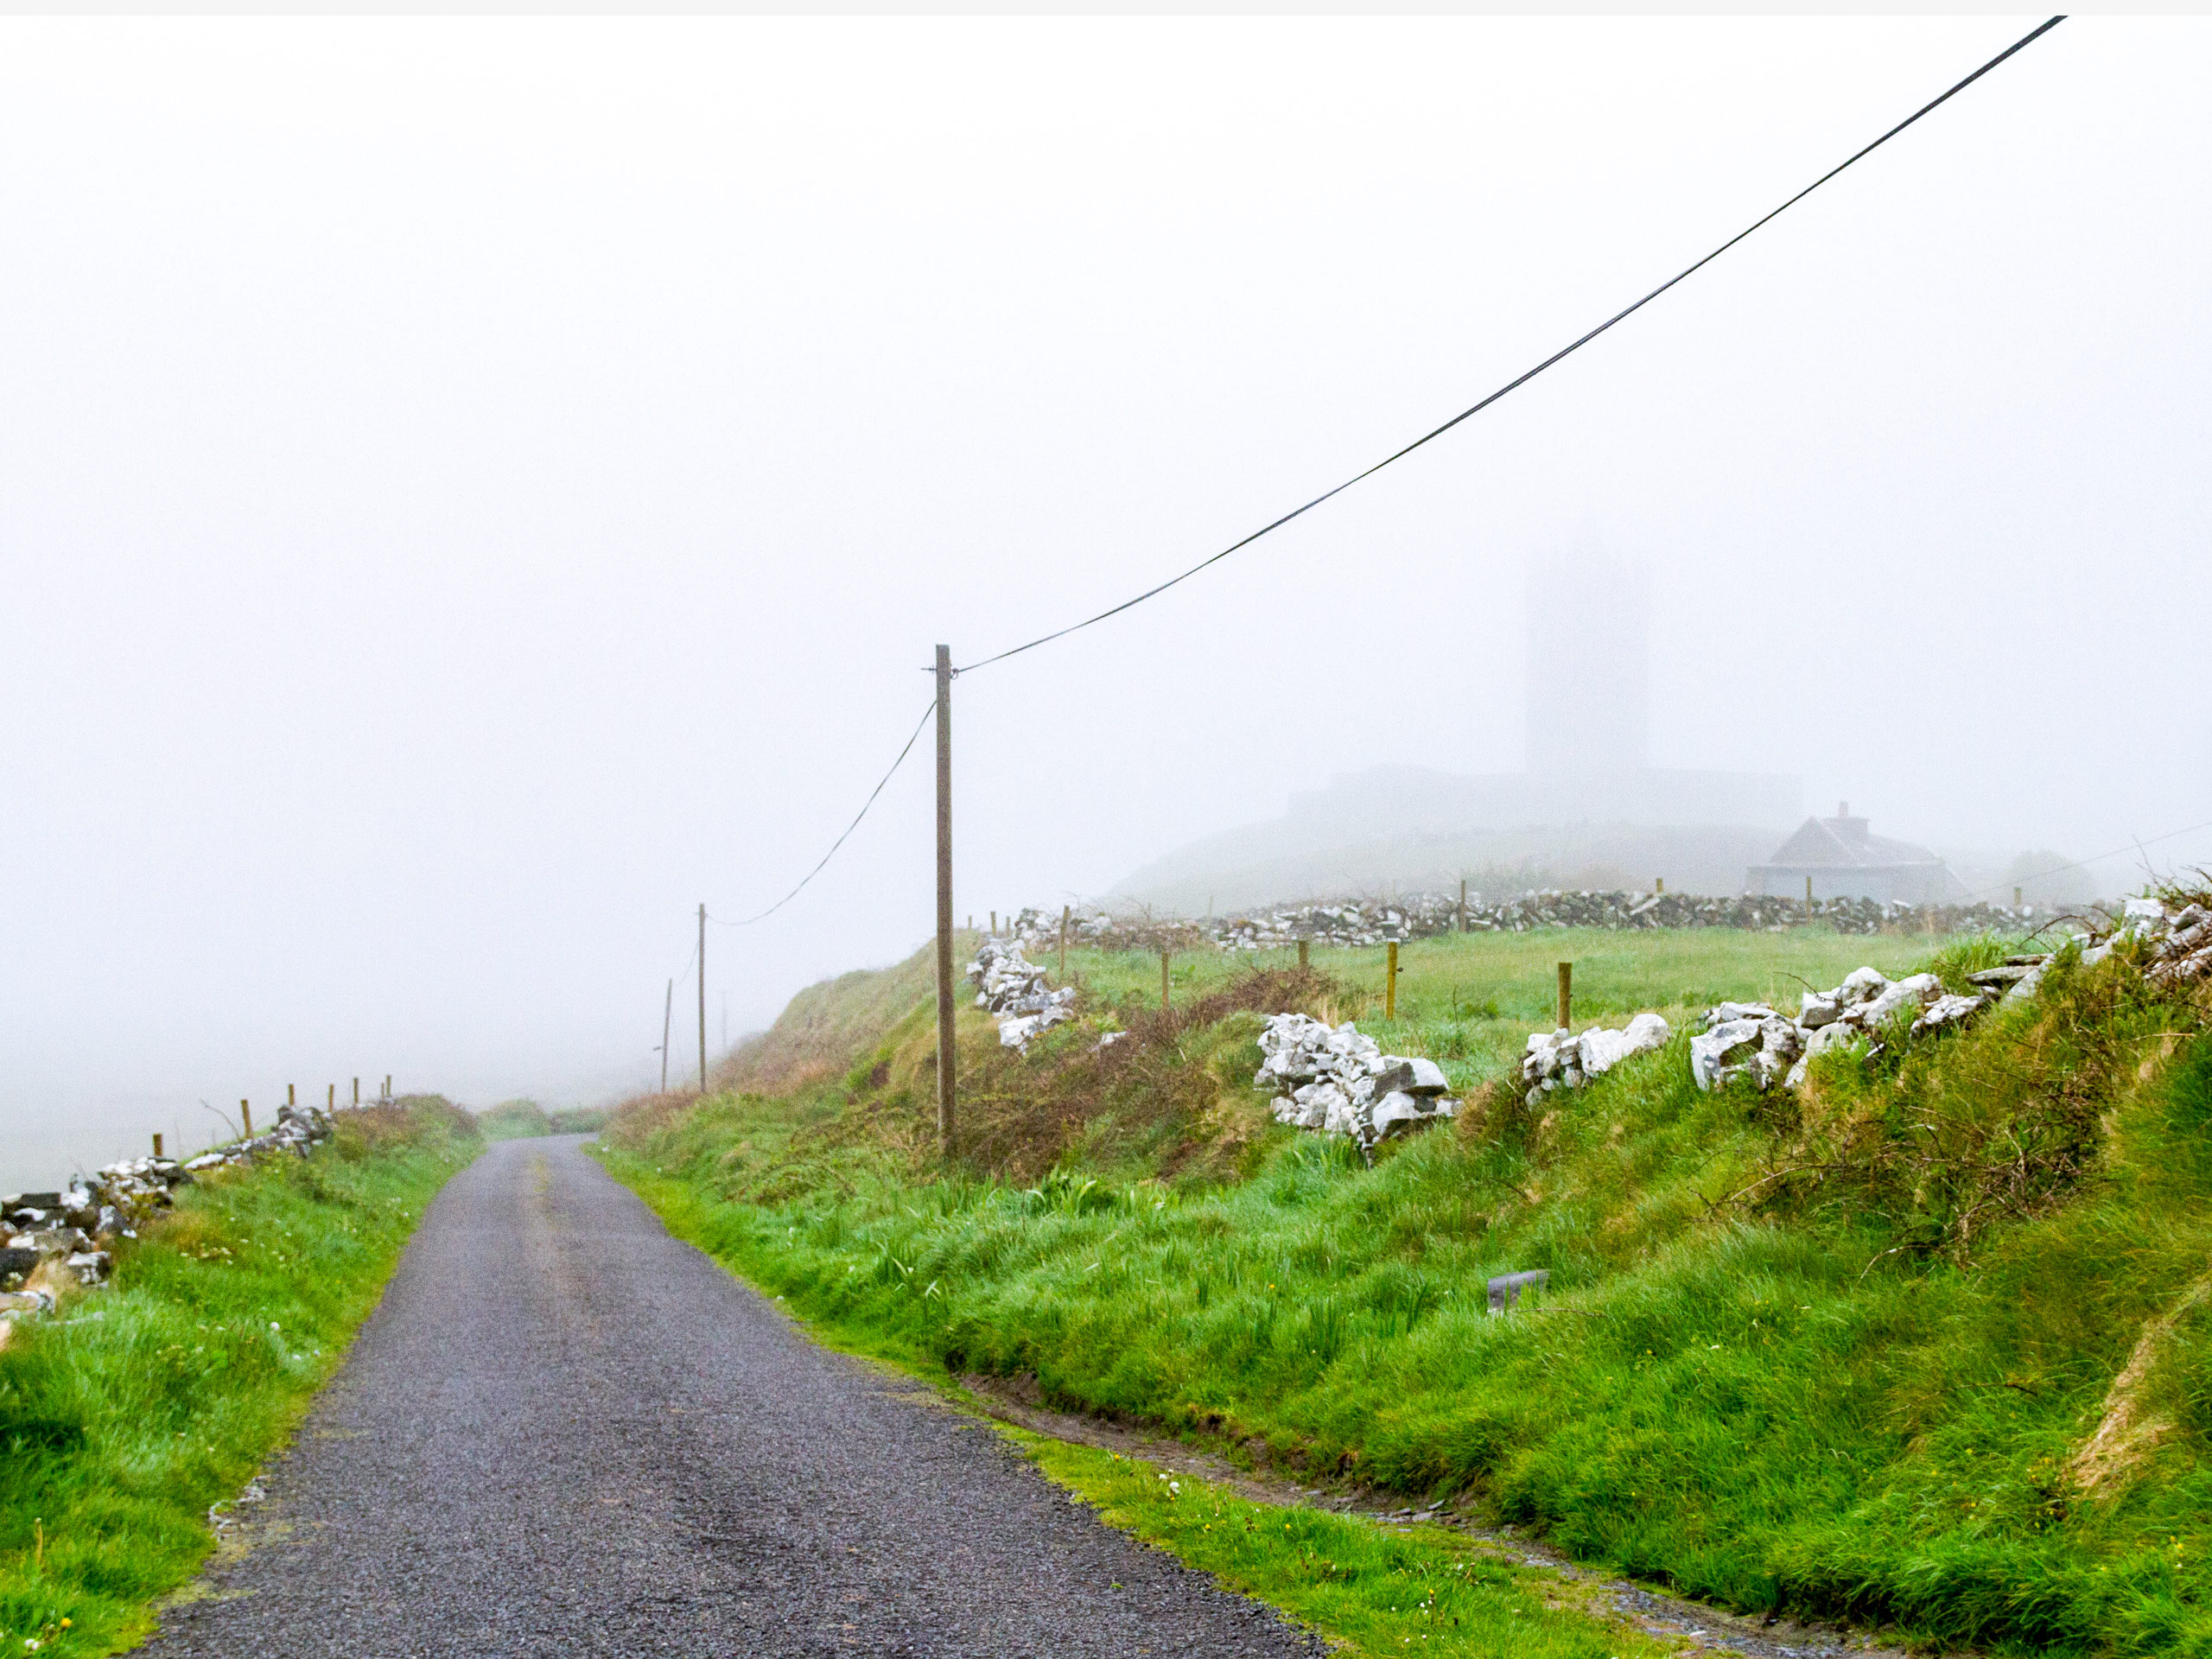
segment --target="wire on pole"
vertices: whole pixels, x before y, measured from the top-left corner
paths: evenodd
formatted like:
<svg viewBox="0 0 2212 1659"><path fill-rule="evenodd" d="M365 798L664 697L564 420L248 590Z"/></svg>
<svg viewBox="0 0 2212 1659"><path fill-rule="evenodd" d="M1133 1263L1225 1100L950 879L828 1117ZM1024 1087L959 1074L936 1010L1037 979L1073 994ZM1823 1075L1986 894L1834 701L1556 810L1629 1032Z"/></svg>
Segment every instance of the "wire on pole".
<svg viewBox="0 0 2212 1659"><path fill-rule="evenodd" d="M1166 581L1095 615L968 664L957 671L966 672L1005 660L1105 620L1160 594L1296 519L1437 439L1562 361L1714 260L2064 21L2063 14L2050 19L1732 237L1643 296L1451 418L1358 473Z"/></svg>

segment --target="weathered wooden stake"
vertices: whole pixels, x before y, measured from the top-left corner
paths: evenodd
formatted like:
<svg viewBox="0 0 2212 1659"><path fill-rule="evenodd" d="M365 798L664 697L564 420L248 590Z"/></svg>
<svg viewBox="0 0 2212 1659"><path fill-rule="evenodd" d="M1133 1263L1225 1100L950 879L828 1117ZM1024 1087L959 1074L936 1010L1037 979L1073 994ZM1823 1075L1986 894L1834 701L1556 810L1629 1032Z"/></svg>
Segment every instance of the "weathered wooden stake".
<svg viewBox="0 0 2212 1659"><path fill-rule="evenodd" d="M334 1111L335 1103L335 1086L334 1082L327 1085L327 1110Z"/></svg>
<svg viewBox="0 0 2212 1659"><path fill-rule="evenodd" d="M244 1136L251 1137L252 1131L250 1103L247 1099L242 1098L240 1103L241 1108L241 1121Z"/></svg>
<svg viewBox="0 0 2212 1659"><path fill-rule="evenodd" d="M1571 1029L1572 1005L1572 962L1561 962L1557 964L1556 1027L1560 1029Z"/></svg>
<svg viewBox="0 0 2212 1659"><path fill-rule="evenodd" d="M2013 907L2017 910L2023 908L2023 888L2017 885L2014 888Z"/></svg>
<svg viewBox="0 0 2212 1659"><path fill-rule="evenodd" d="M1663 896L1665 891L1664 878L1661 877L1655 880L1655 895Z"/></svg>
<svg viewBox="0 0 2212 1659"><path fill-rule="evenodd" d="M1805 879L1805 900L1808 907L1814 901L1814 883L1812 875L1808 874Z"/></svg>
<svg viewBox="0 0 2212 1659"><path fill-rule="evenodd" d="M1299 968L1301 972L1308 971L1310 968L1310 939L1302 938L1298 940L1298 949Z"/></svg>
<svg viewBox="0 0 2212 1659"><path fill-rule="evenodd" d="M287 1105L296 1110L296 1096L295 1084L288 1084L287 1088Z"/></svg>
<svg viewBox="0 0 2212 1659"><path fill-rule="evenodd" d="M1066 977L1066 963L1069 931L1071 912L1071 906L1064 905L1064 908L1059 933L1058 979L1065 984Z"/></svg>
<svg viewBox="0 0 2212 1659"><path fill-rule="evenodd" d="M949 645L938 645L935 658L937 768L936 817L938 1059L938 1124L941 1155L950 1161L956 1147L955 1039L953 967L951 816L951 740L950 691L953 676Z"/></svg>
<svg viewBox="0 0 2212 1659"><path fill-rule="evenodd" d="M1385 1015L1386 1020L1395 1020L1398 969L1399 946L1397 941L1389 941L1386 946L1386 999Z"/></svg>
<svg viewBox="0 0 2212 1659"><path fill-rule="evenodd" d="M163 1137L161 1133L156 1132L152 1135L152 1154L155 1159L163 1158Z"/></svg>
<svg viewBox="0 0 2212 1659"><path fill-rule="evenodd" d="M392 1080L391 1074L386 1074L384 1082L382 1098L389 1102L392 1097Z"/></svg>
<svg viewBox="0 0 2212 1659"><path fill-rule="evenodd" d="M1160 1004L1163 1014L1168 1012L1170 1006L1170 975L1171 952L1163 949L1160 956L1161 973L1161 993Z"/></svg>
<svg viewBox="0 0 2212 1659"><path fill-rule="evenodd" d="M358 1075L352 1079L352 1103L354 1108L358 1109L360 1103L360 1081Z"/></svg>
<svg viewBox="0 0 2212 1659"><path fill-rule="evenodd" d="M989 912L990 931L994 936L998 932L997 912L994 910Z"/></svg>
<svg viewBox="0 0 2212 1659"><path fill-rule="evenodd" d="M1467 931L1467 880L1463 877L1459 883L1459 890L1457 922L1457 931L1464 935Z"/></svg>

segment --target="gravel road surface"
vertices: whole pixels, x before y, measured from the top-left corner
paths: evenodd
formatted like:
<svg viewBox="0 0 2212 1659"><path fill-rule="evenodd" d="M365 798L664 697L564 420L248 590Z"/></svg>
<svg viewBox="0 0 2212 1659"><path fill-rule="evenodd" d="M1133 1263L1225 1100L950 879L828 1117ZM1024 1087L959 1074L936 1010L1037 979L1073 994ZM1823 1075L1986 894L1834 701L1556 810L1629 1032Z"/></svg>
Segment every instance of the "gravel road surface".
<svg viewBox="0 0 2212 1659"><path fill-rule="evenodd" d="M991 1431L907 1385L811 1344L773 1307L664 1229L566 1137L496 1144L433 1204L350 1357L208 1571L142 1651L165 1659L413 1659L418 1656L1309 1656L1322 1649L1266 1610L1103 1525L1040 1477Z"/></svg>

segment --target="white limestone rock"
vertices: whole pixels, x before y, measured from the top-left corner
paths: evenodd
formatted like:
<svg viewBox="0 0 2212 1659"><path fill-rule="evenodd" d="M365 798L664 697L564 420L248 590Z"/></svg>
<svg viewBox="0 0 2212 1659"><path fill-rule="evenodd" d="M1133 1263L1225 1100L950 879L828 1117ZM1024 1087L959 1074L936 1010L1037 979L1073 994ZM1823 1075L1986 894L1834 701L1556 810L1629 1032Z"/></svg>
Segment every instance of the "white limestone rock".
<svg viewBox="0 0 2212 1659"><path fill-rule="evenodd" d="M1938 1029L1962 1025L1986 1006L1985 997L1944 993L1928 1005L1911 1027L1911 1033L1916 1037Z"/></svg>

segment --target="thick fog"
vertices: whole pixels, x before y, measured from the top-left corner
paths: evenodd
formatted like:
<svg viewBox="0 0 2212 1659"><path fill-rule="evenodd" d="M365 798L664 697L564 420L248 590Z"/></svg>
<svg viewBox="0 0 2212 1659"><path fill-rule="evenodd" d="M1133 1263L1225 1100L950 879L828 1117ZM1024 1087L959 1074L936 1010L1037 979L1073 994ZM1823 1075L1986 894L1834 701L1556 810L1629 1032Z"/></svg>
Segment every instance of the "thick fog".
<svg viewBox="0 0 2212 1659"><path fill-rule="evenodd" d="M651 1083L672 976L677 1076L696 1066L695 906L741 918L785 893L845 825L924 711L934 643L970 662L1146 588L1393 450L1672 275L2024 32L2033 20L28 21L0 22L0 677L8 707L0 814L0 1186L218 1127L202 1109L339 1084L592 1102ZM1281 814L1288 792L1383 762L1474 772L1520 767L1528 639L1577 625L1574 591L1528 592L1530 562L1589 536L1645 572L1654 763L1785 772L1916 842L2098 855L2107 892L2152 863L2212 861L2208 789L2206 384L2212 374L2212 29L2201 21L2073 20L1613 333L1423 451L1148 605L956 684L957 911L1091 895L1192 837ZM709 930L709 1043L763 1024L800 984L909 952L932 925L927 742L814 885L763 925Z"/></svg>

